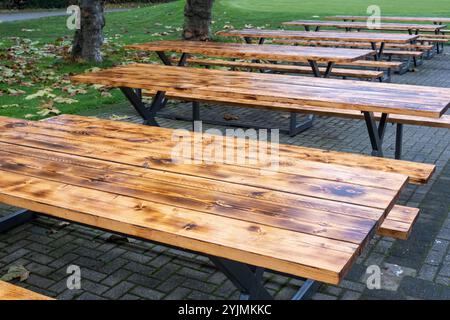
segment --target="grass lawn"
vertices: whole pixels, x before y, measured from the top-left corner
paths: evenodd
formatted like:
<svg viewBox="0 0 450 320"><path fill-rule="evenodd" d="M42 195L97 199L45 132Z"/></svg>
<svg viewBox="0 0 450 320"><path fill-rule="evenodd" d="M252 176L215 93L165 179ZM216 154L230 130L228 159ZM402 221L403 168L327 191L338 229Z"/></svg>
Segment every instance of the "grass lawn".
<svg viewBox="0 0 450 320"><path fill-rule="evenodd" d="M82 72L95 66L84 64L75 64L67 61L67 52L74 32L66 29L66 17L50 17L37 20L4 23L0 24L0 115L33 119L39 119L59 113L78 113L104 106L122 103L124 99L118 90L104 90L90 86L72 86L67 78L69 74ZM446 0L321 0L216 0L214 7L214 31L229 27L252 27L278 28L283 21L295 19L318 19L328 15L343 14L366 14L367 5L379 4L383 15L424 16L450 16L450 2ZM179 38L182 25L184 0L170 3L134 9L127 12L107 13L105 32L107 43L104 50L106 60L100 67L110 66L124 62L157 60L153 56L147 57L133 53L126 53L121 47L126 44L163 39L172 39Z"/></svg>

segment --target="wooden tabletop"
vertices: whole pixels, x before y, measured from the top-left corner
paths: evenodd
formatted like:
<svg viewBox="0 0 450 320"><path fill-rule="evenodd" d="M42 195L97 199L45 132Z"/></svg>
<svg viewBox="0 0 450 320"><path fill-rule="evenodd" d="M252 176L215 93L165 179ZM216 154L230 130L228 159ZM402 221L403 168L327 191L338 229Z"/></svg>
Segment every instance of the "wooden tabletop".
<svg viewBox="0 0 450 320"><path fill-rule="evenodd" d="M394 21L417 22L423 22L444 23L450 23L450 18L448 17L417 17L395 16L383 16L382 15L381 20L388 21ZM341 15L338 15L334 16L326 17L326 19L331 20L360 20L364 21L369 19L371 17L365 16L361 16Z"/></svg>
<svg viewBox="0 0 450 320"><path fill-rule="evenodd" d="M244 29L242 30L232 30L220 31L216 34L222 36L240 37L282 39L305 40L319 40L342 41L369 42L374 42L379 43L383 42L388 43L409 43L419 37L418 35L412 35L388 33L356 32L341 32L335 31L313 32L286 30L271 30L249 29Z"/></svg>
<svg viewBox="0 0 450 320"><path fill-rule="evenodd" d="M77 116L60 116L44 122L36 122L0 117L0 202L80 223L229 259L324 282L338 284L396 201L408 178L404 175L309 161L291 161L303 150L292 147L291 153L280 157L280 168L270 166L266 161L248 161L255 158L255 153L247 153L244 162L226 164L215 162L207 151L199 162L185 162L193 159L192 155L174 152L179 143L174 130ZM189 145L195 142L202 149L210 147L218 136L183 133L183 142Z"/></svg>
<svg viewBox="0 0 450 320"><path fill-rule="evenodd" d="M53 299L26 289L0 280L0 301L3 300L53 300Z"/></svg>
<svg viewBox="0 0 450 320"><path fill-rule="evenodd" d="M124 87L145 89L155 91L166 91L169 95L176 92L181 98L192 99L192 93L201 101L222 102L232 104L240 99L250 100L257 104L262 103L284 102L293 105L292 110L285 110L295 112L295 105L308 105L341 109L379 112L439 118L448 109L450 102L450 89L405 85L344 80L326 79L286 75L254 73L222 70L210 70L197 68L171 67L152 64L131 64L71 77L72 81L82 83L107 85L113 87Z"/></svg>
<svg viewBox="0 0 450 320"><path fill-rule="evenodd" d="M362 29L385 30L389 30L406 31L410 30L433 31L442 29L447 27L445 25L423 24L392 23L382 23L379 25L372 24L369 28L367 22L354 22L332 21L308 20L294 20L296 21L284 22L283 25L290 26L315 26L328 27L345 28Z"/></svg>
<svg viewBox="0 0 450 320"><path fill-rule="evenodd" d="M374 54L374 51L368 50L327 48L274 45L261 45L251 44L229 43L186 41L156 41L148 43L129 45L124 48L129 49L148 51L166 51L179 53L198 54L217 57L237 58L248 59L262 59L294 62L311 60L321 62L352 62Z"/></svg>

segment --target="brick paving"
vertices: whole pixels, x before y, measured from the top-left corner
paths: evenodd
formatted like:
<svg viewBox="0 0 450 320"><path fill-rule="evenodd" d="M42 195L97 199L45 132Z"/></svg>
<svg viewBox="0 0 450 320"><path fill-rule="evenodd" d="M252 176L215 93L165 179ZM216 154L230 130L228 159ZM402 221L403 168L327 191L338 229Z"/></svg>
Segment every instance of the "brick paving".
<svg viewBox="0 0 450 320"><path fill-rule="evenodd" d="M159 245L119 237L97 230L72 224L68 225L53 219L40 217L33 221L0 235L0 275L5 274L10 266L24 265L30 272L28 279L18 285L60 299L236 299L239 294L231 282L204 257ZM403 241L375 236L340 286L322 285L312 299L450 299L450 130L410 126L406 126L404 134L404 159L437 164L437 171L431 182L425 186L409 186L401 196L399 203L421 208L421 215L409 240ZM294 137L281 134L280 141L289 144L360 153L369 153L370 147L364 123L360 121L323 117L318 117L311 129ZM450 54L443 54L426 61L417 71L393 78L393 82L400 83L450 87ZM267 111L213 106L203 106L201 118L217 120L227 114L237 115L240 121L276 127L288 125L288 115ZM289 299L295 292L302 281L277 275L265 273L266 287L278 299ZM81 289L69 290L67 286L67 268L70 264L81 267ZM371 265L380 266L382 273L380 289L368 289L366 269ZM129 117L125 120L138 121L137 117L128 106L118 106L99 116L109 117L113 114ZM388 125L385 141L386 156L392 157L394 150L394 126ZM158 119L163 127L190 128L191 123L166 119ZM165 112L189 115L190 107L183 104L169 105ZM17 210L0 204L0 216Z"/></svg>

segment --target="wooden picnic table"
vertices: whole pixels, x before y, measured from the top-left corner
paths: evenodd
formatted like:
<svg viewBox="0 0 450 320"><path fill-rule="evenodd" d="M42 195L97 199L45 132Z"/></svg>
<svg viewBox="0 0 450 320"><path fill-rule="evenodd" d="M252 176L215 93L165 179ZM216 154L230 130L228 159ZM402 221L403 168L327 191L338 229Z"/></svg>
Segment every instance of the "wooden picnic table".
<svg viewBox="0 0 450 320"><path fill-rule="evenodd" d="M340 41L351 42L361 42L370 43L373 50L377 50L377 57L381 58L386 43L408 44L413 42L420 36L416 35L412 35L385 33L359 32L338 32L334 31L314 32L303 31L283 30L242 29L244 30L231 30L219 31L216 35L242 38L249 44L253 39L257 39L259 43L264 43L266 38L275 39L308 40Z"/></svg>
<svg viewBox="0 0 450 320"><path fill-rule="evenodd" d="M355 22L333 21L309 20L294 20L296 21L284 22L283 25L290 26L302 26L306 29L304 30L309 32L311 27L315 27L314 31L319 31L321 27L330 27L346 29L347 31L356 30L363 30L367 29L376 30L404 31L408 31L410 34L414 34L418 35L420 31L431 31L437 33L442 29L446 28L446 25L424 24L417 24L395 23L382 23L378 25L374 24L369 25L365 22Z"/></svg>
<svg viewBox="0 0 450 320"><path fill-rule="evenodd" d="M148 43L128 45L124 48L129 49L156 52L165 65L173 65L165 52L174 52L182 54L178 64L181 65L185 64L188 54L198 54L215 57L236 58L258 60L270 60L288 62L308 62L315 76L321 76L318 63L325 63L328 65L326 71L322 76L327 77L331 74L334 63L347 63L362 59L366 57L374 55L374 51L369 50L347 49L340 49L313 47L306 47L275 45L261 45L234 43L200 42L196 41L156 41Z"/></svg>
<svg viewBox="0 0 450 320"><path fill-rule="evenodd" d="M98 84L120 88L124 94L142 117L146 124L158 125L155 119L156 113L164 106L166 99L171 97L183 100L231 104L293 112L301 106L307 105L328 108L356 110L364 113L374 155L382 156L382 144L387 117L391 114L422 116L426 118L440 118L450 106L450 89L405 85L378 83L367 83L359 81L341 80L272 74L254 73L141 64L132 64L70 77L72 81L77 83ZM141 101L141 89L147 90L154 94L154 98L149 108ZM373 112L381 112L380 123L377 127Z"/></svg>
<svg viewBox="0 0 450 320"><path fill-rule="evenodd" d="M296 161L309 152L307 148L278 145L280 167L272 167L265 161L248 162L256 154L246 152L246 162L230 163L215 162L205 153L198 163L194 155L181 152L174 158L173 150L179 142L173 139L175 130L93 118L65 115L38 122L0 117L0 202L19 207L41 214L183 249L207 255L250 299L267 299L272 298L261 283L262 268L310 279L307 286L314 280L335 284L340 282L377 229L391 211L408 179L408 175L388 172L398 165L421 169L421 165L402 161L378 159L390 163L381 171L357 166L359 156L355 154L355 163L347 160L347 166L306 160ZM218 136L193 132L184 143L198 143L201 148L209 147ZM396 216L400 223L402 219L401 209ZM375 164L366 158L365 163L370 167ZM159 67L165 70L177 68ZM246 147L250 141L243 142Z"/></svg>
<svg viewBox="0 0 450 320"><path fill-rule="evenodd" d="M428 22L438 24L450 23L450 17L417 17L395 16L383 16L379 19L386 21L392 21L415 22ZM365 16L340 15L335 16L330 16L325 19L332 20L355 21L366 21L371 17Z"/></svg>

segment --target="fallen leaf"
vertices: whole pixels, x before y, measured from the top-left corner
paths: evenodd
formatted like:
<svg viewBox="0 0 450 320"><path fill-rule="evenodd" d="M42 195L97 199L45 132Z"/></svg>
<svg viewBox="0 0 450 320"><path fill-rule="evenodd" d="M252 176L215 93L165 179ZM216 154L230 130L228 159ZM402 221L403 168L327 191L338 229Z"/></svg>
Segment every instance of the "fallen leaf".
<svg viewBox="0 0 450 320"><path fill-rule="evenodd" d="M7 273L0 278L1 280L6 281L10 281L15 279L19 279L22 282L28 279L30 273L23 265L20 265L16 266L12 266L9 268Z"/></svg>
<svg viewBox="0 0 450 320"><path fill-rule="evenodd" d="M61 97L57 97L53 99L54 102L58 103L71 104L76 103L79 101L74 99Z"/></svg>
<svg viewBox="0 0 450 320"><path fill-rule="evenodd" d="M239 116L234 115L230 114L226 114L223 116L224 120L228 121L233 120L239 120Z"/></svg>

